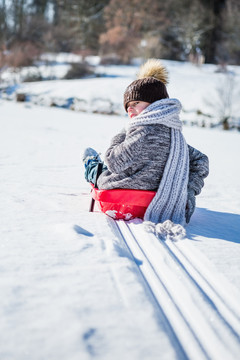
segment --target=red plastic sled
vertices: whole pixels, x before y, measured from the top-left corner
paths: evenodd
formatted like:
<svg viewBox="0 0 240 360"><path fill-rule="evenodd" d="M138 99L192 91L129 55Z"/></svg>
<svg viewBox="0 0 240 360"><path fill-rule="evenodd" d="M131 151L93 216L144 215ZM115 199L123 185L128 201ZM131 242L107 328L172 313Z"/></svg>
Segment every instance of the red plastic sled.
<svg viewBox="0 0 240 360"><path fill-rule="evenodd" d="M143 218L146 210L156 193L157 192L144 190L121 189L103 190L92 187L92 197L94 201L98 206L100 210L109 216L115 219L119 219L130 220L134 218ZM93 211L93 208L89 211Z"/></svg>

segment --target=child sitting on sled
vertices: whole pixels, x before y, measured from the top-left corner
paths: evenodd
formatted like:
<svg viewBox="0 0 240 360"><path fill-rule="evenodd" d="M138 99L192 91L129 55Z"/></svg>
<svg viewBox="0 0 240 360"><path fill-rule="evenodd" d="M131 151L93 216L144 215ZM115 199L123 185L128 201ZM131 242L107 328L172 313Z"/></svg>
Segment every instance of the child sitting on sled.
<svg viewBox="0 0 240 360"><path fill-rule="evenodd" d="M179 118L179 114L181 110L181 103L176 99L169 98L166 86L168 82L168 73L159 60L149 59L141 68L137 79L128 86L124 94L124 106L130 119L128 126L113 138L105 156L102 172L97 180L98 189L131 189L154 190L156 194L146 211L144 219L156 224L169 220L177 224L184 224L189 222L195 208L195 196L199 194L204 184L204 179L209 173L207 156L187 144L182 134L182 124ZM87 181L94 183L98 164L101 160L97 152L91 148L87 148L82 156L85 167L85 177Z"/></svg>

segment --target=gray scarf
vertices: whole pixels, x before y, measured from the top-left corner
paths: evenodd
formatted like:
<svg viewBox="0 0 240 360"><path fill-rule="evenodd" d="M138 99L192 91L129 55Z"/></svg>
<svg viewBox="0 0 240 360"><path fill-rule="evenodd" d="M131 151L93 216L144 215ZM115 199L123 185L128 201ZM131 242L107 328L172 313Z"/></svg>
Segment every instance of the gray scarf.
<svg viewBox="0 0 240 360"><path fill-rule="evenodd" d="M181 131L182 129L182 124L179 118L179 114L182 107L180 102L176 99L162 99L151 104L138 115L131 120L128 126L128 128L138 125L161 124L171 128L171 143L169 155L159 187L155 196L149 205L144 216L144 220L157 224L166 222L166 220L171 220L172 223L184 225L185 223L185 211L187 199L187 191L189 168L189 153L187 145Z"/></svg>

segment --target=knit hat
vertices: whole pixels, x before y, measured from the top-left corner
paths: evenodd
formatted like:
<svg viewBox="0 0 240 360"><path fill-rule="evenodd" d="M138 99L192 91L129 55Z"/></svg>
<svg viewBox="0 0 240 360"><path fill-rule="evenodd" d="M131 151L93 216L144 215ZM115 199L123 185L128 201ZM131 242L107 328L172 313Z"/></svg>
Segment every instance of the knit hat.
<svg viewBox="0 0 240 360"><path fill-rule="evenodd" d="M168 73L166 69L159 60L155 59L149 59L140 69L137 80L133 81L126 89L124 95L124 107L127 112L127 104L131 101L143 101L151 103L169 97L166 87L166 85L168 82Z"/></svg>

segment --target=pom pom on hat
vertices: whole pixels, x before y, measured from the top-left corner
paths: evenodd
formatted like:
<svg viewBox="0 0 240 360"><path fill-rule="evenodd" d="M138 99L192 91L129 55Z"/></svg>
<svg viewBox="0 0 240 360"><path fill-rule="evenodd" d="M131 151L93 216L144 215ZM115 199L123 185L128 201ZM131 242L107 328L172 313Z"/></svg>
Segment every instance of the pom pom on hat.
<svg viewBox="0 0 240 360"><path fill-rule="evenodd" d="M124 94L124 107L127 112L127 104L131 101L143 101L151 103L169 97L167 92L166 85L168 82L168 73L166 69L162 64L160 60L156 59L149 59L146 63L141 66L138 76L138 79L132 82L127 88Z"/></svg>
<svg viewBox="0 0 240 360"><path fill-rule="evenodd" d="M156 59L149 59L147 62L142 65L138 74L138 79L142 79L144 78L151 77L156 79L160 81L165 85L167 85L169 81L169 75L167 70L162 64L160 60Z"/></svg>

